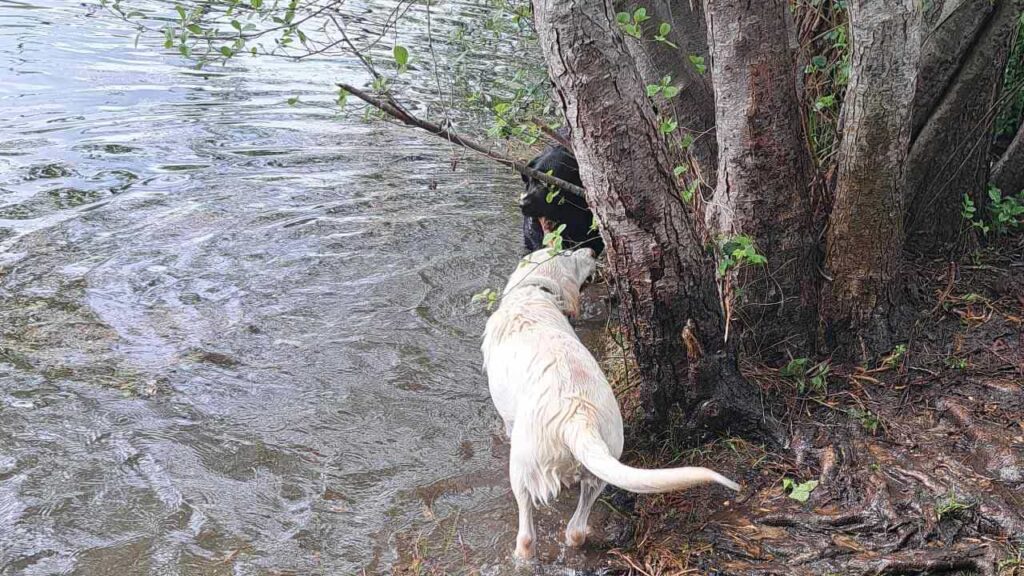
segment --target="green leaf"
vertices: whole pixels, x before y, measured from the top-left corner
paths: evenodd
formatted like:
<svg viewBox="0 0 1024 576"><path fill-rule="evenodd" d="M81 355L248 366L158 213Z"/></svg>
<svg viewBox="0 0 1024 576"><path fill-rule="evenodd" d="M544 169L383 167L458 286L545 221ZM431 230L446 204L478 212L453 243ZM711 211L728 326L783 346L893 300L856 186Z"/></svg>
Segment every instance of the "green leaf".
<svg viewBox="0 0 1024 576"><path fill-rule="evenodd" d="M616 22L621 25L624 25L630 22L630 15L626 12L620 12L616 14Z"/></svg>
<svg viewBox="0 0 1024 576"><path fill-rule="evenodd" d="M698 73L703 74L707 71L706 70L705 59L701 56L691 54L688 58Z"/></svg>
<svg viewBox="0 0 1024 576"><path fill-rule="evenodd" d="M835 95L831 94L828 94L820 97L815 101L814 107L816 111L819 111L830 108L835 107L836 99Z"/></svg>
<svg viewBox="0 0 1024 576"><path fill-rule="evenodd" d="M637 23L641 23L649 19L649 16L647 16L646 9L643 7L639 7L634 11L633 16L633 20Z"/></svg>
<svg viewBox="0 0 1024 576"><path fill-rule="evenodd" d="M659 28L659 35L663 37L668 35L671 30L671 25L666 22L662 22Z"/></svg>
<svg viewBox="0 0 1024 576"><path fill-rule="evenodd" d="M233 57L234 53L231 47L227 46L222 46L219 50L219 51L224 57L228 58Z"/></svg>
<svg viewBox="0 0 1024 576"><path fill-rule="evenodd" d="M561 224L556 229L551 232L546 233L542 240L542 244L551 246L553 252L557 253L563 249L563 241L562 234L567 225Z"/></svg>
<svg viewBox="0 0 1024 576"><path fill-rule="evenodd" d="M171 28L165 28L165 35L164 48L169 49L173 47L174 43L174 36L173 32Z"/></svg>
<svg viewBox="0 0 1024 576"><path fill-rule="evenodd" d="M679 92L679 88L674 86L665 86L663 92L663 96L668 99L675 97Z"/></svg>
<svg viewBox="0 0 1024 576"><path fill-rule="evenodd" d="M817 480L813 480L797 484L792 480L784 477L783 482L783 489L789 491L789 497L800 502L806 502L809 498L810 493L816 488L819 483Z"/></svg>
<svg viewBox="0 0 1024 576"><path fill-rule="evenodd" d="M660 85L656 84L650 84L646 86L646 93L648 97L653 97L657 95L664 88Z"/></svg>
<svg viewBox="0 0 1024 576"><path fill-rule="evenodd" d="M255 10L259 10L263 5L263 0L250 0L250 6Z"/></svg>
<svg viewBox="0 0 1024 576"><path fill-rule="evenodd" d="M240 32L242 28L241 23L237 20L233 20L229 23L234 29Z"/></svg>
<svg viewBox="0 0 1024 576"><path fill-rule="evenodd" d="M811 64L816 68L820 70L825 68L827 65L827 60L825 56L821 55L816 55L811 60Z"/></svg>
<svg viewBox="0 0 1024 576"><path fill-rule="evenodd" d="M299 102L299 98L298 96L294 96L287 99L287 104L290 106L294 106Z"/></svg>
<svg viewBox="0 0 1024 576"><path fill-rule="evenodd" d="M399 70L405 70L408 64L409 54L408 49L400 45L395 45L393 52L394 58Z"/></svg>
<svg viewBox="0 0 1024 576"><path fill-rule="evenodd" d="M347 98L349 94L347 90L343 88L339 88L338 99L337 97L337 102L340 108L344 108L347 102Z"/></svg>
<svg viewBox="0 0 1024 576"><path fill-rule="evenodd" d="M673 172L674 176L678 177L687 171L690 168L686 165L679 165L674 167Z"/></svg>
<svg viewBox="0 0 1024 576"><path fill-rule="evenodd" d="M186 12L184 8L180 5L175 5L175 9L179 16L179 18L183 23L186 19Z"/></svg>
<svg viewBox="0 0 1024 576"><path fill-rule="evenodd" d="M189 24L189 25L185 27L191 32L196 35L202 35L204 31L201 27L195 24Z"/></svg>
<svg viewBox="0 0 1024 576"><path fill-rule="evenodd" d="M696 178L681 192L682 199L687 202L691 202L696 192L699 182Z"/></svg>

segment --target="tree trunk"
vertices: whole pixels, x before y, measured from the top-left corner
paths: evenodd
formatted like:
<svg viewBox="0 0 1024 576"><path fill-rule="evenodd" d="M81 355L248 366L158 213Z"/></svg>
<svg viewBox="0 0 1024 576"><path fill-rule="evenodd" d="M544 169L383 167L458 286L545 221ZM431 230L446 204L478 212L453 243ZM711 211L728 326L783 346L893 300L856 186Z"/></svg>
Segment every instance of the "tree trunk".
<svg viewBox="0 0 1024 576"><path fill-rule="evenodd" d="M1018 128L1017 132L1010 145L993 168L991 182L1003 192L1004 196L1016 195L1024 189L1024 126Z"/></svg>
<svg viewBox="0 0 1024 576"><path fill-rule="evenodd" d="M845 124L838 156L838 176L827 236L826 266L832 277L824 288L822 314L826 343L851 351L852 346L877 353L892 348L892 335L898 332L899 289L898 274L903 242L903 188L905 180L915 82L920 58L918 15L913 0L853 0L848 3L852 44L852 72L844 103Z"/></svg>
<svg viewBox="0 0 1024 576"><path fill-rule="evenodd" d="M664 423L673 405L679 404L688 415L695 414L694 423L737 428L757 423L762 413L757 392L737 373L735 357L724 343L722 312L714 280L713 264L695 230L693 214L679 197L665 141L658 130L654 111L647 100L642 79L613 20L615 12L610 0L534 0L536 25L549 71L572 132L573 144L588 198L600 222L623 319L643 383L641 395L650 424Z"/></svg>
<svg viewBox="0 0 1024 576"><path fill-rule="evenodd" d="M992 122L998 108L997 102L1011 37L1020 11L1020 0L980 0L955 9L930 32L925 48L925 72L919 79L919 109L927 109L916 113L916 123L922 124L912 138L906 189L907 213L905 222L906 246L917 253L932 254L946 247L962 248L964 224L961 214L961 197L970 193L979 207L986 205L985 189L988 177ZM941 53L955 46L965 54L960 59L946 54L936 66L934 52ZM971 37L978 27L976 9L987 16L972 43L963 42L961 37ZM930 75L938 69L943 77L952 66L956 73L945 83ZM945 86L933 97L933 85ZM954 38L952 44L932 38ZM934 108L925 108L928 102L934 102Z"/></svg>
<svg viewBox="0 0 1024 576"><path fill-rule="evenodd" d="M769 357L788 348L804 355L812 346L816 323L818 242L814 232L811 194L813 167L802 126L800 100L797 90L795 57L789 41L788 5L785 0L704 0L716 98L719 169L715 192L705 211L709 230L722 237L746 235L753 239L760 253L768 259L765 267L748 267L735 278L743 294L736 299L735 310L746 329L748 347Z"/></svg>
<svg viewBox="0 0 1024 576"><path fill-rule="evenodd" d="M717 165L717 144L715 134L715 97L710 75L699 73L689 59L691 55L704 57L708 55L707 34L702 4L688 0L650 0L648 12L651 19L642 39L627 39L627 45L644 82L648 84L658 83L666 74L672 78L672 84L680 89L679 94L668 101L664 114L676 118L679 126L678 136L688 135L694 139L689 150L671 149L670 153L675 162L681 163L688 158L695 164L697 173L690 176L701 179L710 190L715 188ZM663 21L671 25L671 30L666 39L677 47L650 39Z"/></svg>

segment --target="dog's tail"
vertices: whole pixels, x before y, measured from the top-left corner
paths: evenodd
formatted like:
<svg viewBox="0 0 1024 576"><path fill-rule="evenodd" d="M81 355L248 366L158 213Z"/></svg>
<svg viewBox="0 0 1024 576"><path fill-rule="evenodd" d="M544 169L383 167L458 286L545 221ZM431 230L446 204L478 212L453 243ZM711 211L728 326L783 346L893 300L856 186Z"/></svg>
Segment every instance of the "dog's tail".
<svg viewBox="0 0 1024 576"><path fill-rule="evenodd" d="M576 422L566 427L564 439L571 452L589 471L602 480L626 490L639 493L657 493L683 490L694 486L716 482L737 492L741 486L724 476L707 468L699 467L683 467L663 469L638 469L623 464L611 454L606 443L592 426L582 422Z"/></svg>

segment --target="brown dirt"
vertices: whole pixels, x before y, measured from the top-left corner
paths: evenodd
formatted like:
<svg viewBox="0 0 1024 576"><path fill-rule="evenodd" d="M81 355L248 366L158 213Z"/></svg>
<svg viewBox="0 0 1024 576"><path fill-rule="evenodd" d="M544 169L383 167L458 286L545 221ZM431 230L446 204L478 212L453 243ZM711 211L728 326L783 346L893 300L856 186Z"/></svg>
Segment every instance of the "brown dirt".
<svg viewBox="0 0 1024 576"><path fill-rule="evenodd" d="M638 496L631 517L635 536L628 546L608 550L613 573L661 575L688 574L865 574L941 574L1024 575L1024 258L1024 239L1014 239L976 255L968 265L932 264L913 271L919 319L905 346L870 366L830 366L826 389L816 389L806 381L801 393L796 378L783 376L783 370L747 365L745 373L785 407L781 419L790 423L791 441L787 450L771 453L742 439L723 437L683 454L672 454L672 438L661 440L661 449L628 455L636 463L664 466L673 463L708 465L745 484L737 502L722 502L722 491L715 489L657 496ZM784 479L819 482L804 503L790 498L782 488Z"/></svg>

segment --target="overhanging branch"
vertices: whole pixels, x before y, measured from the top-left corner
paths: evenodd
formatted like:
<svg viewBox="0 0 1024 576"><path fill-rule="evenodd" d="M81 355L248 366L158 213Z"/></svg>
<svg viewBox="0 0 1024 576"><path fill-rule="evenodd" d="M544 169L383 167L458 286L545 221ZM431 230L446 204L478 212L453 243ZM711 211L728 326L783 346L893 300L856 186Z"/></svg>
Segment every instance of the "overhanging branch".
<svg viewBox="0 0 1024 576"><path fill-rule="evenodd" d="M381 98L346 83L338 83L340 88L392 117L406 125L418 128L458 145L476 152L490 159L510 167L521 174L580 197L585 197L585 192L583 188L534 169L521 162L494 151L475 141L459 135L450 128L417 117L400 106L391 97Z"/></svg>

